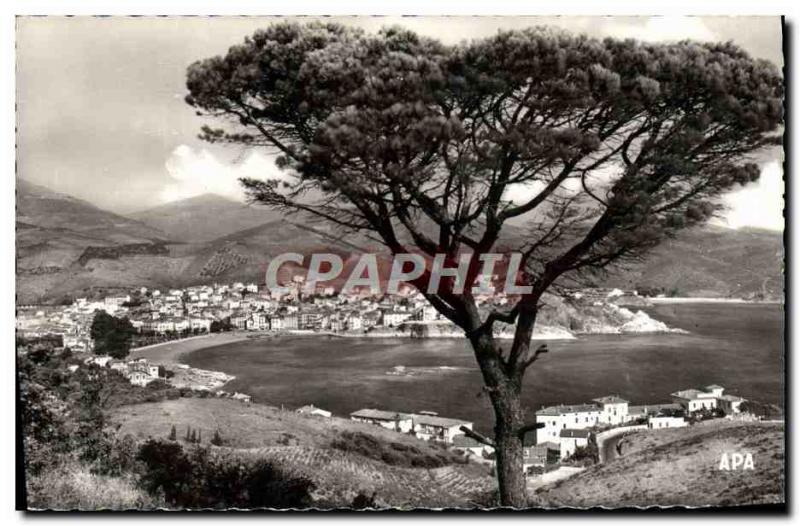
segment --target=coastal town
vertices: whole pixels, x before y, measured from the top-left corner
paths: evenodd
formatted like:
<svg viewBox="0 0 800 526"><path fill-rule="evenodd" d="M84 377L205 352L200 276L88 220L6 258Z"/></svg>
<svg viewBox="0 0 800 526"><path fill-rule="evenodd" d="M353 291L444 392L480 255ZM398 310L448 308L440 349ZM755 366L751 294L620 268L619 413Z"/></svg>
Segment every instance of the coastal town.
<svg viewBox="0 0 800 526"><path fill-rule="evenodd" d="M136 333L135 342L146 347L222 331L237 331L245 334L265 332L290 333L386 334L418 325L445 323L423 297L410 289L396 299L371 297L365 294L342 296L331 288L320 288L304 296L303 279L298 277L287 294L273 295L254 284L206 285L161 291L144 287L122 294L95 299L79 298L70 304L56 307L22 306L18 309L17 334L24 338L56 338L59 346L86 355L83 364L111 369L119 373L134 386L144 388L154 381L209 392L214 396L230 398L248 404L253 401L250 395L221 389L230 378L222 373L194 370L183 364L163 364L136 357L118 358L94 354L95 344L91 336L92 320L98 312L129 320ZM745 418L744 398L724 393L724 386L710 385L702 388L690 388L670 393L667 402L636 405L616 394L600 397L586 403L555 405L534 410L536 427L525 439L523 468L527 475L540 475L593 454L604 434L649 429L657 430L684 427L707 418ZM434 412L407 413L385 409L364 408L345 416L352 421L374 425L428 441L438 442L480 462L493 463L493 448L473 430L473 422L439 415ZM572 300L597 303L620 297L637 300L637 293L599 289L585 289L572 294ZM306 404L296 410L298 414L321 418L332 418L332 411ZM188 371L207 376L205 382L186 383L183 375ZM493 307L505 299L495 297Z"/></svg>
<svg viewBox="0 0 800 526"><path fill-rule="evenodd" d="M359 292L340 296L333 287L319 287L309 293L304 292L302 276L298 276L288 293L273 294L254 283L243 283L203 285L161 290L144 287L121 294L92 299L76 298L71 304L58 306L18 306L16 327L19 334L28 337L42 337L53 336L63 338L63 345L73 350L91 351L92 343L89 332L95 311L103 311L113 316L127 318L140 336L138 340L147 344L194 335L231 330L264 331L323 331L361 334L373 330L392 330L404 325L423 324L441 321L438 312L418 293L409 288L401 289L401 295L392 297L378 297ZM492 304L503 305L506 301L504 297L494 297Z"/></svg>
<svg viewBox="0 0 800 526"><path fill-rule="evenodd" d="M292 286L280 291L271 291L262 285L238 282L229 284L200 285L162 290L142 287L97 297L78 297L63 305L17 305L16 329L18 335L28 338L56 338L73 351L91 351L93 343L89 332L95 313L100 310L116 317L128 319L137 333L132 346L137 347L198 335L231 330L285 332L324 332L346 335L430 337L435 336L462 336L456 327L442 316L417 290L409 286L401 286L397 295L374 294L366 287L343 295L335 287L318 285L309 291L302 275L292 278ZM579 289L569 294L570 301L587 305L600 305L609 300L621 305L643 305L648 301L635 292L616 289ZM503 309L512 299L501 291L475 296L484 317L491 309ZM653 332L666 331L665 327L640 312L631 316L631 325L652 324Z"/></svg>

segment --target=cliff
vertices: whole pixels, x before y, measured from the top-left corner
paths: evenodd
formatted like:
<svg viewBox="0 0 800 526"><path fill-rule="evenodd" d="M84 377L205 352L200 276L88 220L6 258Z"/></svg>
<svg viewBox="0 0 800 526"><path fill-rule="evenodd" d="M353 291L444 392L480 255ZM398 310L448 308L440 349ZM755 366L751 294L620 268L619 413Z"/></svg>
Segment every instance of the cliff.
<svg viewBox="0 0 800 526"><path fill-rule="evenodd" d="M548 340L553 339L573 339L576 335L589 334L681 333L686 331L669 327L664 323L654 319L642 310L633 310L610 301L594 301L590 303L579 299L563 298L547 294L543 299L532 339ZM438 320L429 322L409 321L394 329L374 328L365 334L368 336L379 337L452 338L463 337L463 331L448 320ZM504 339L513 338L513 326L496 323L495 328L497 338ZM646 306L647 301L634 302L635 305Z"/></svg>

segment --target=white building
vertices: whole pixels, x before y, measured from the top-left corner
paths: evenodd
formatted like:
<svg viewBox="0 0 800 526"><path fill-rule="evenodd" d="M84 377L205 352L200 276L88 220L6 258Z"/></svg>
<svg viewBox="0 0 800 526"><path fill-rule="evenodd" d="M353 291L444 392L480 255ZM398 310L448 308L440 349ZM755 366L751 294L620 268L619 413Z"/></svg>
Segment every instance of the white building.
<svg viewBox="0 0 800 526"><path fill-rule="evenodd" d="M439 312L432 305L428 304L423 306L421 310L420 317L421 321L434 321L439 319Z"/></svg>
<svg viewBox="0 0 800 526"><path fill-rule="evenodd" d="M413 421L411 415L395 412L372 409L361 409L361 410L351 413L350 418L351 420L380 426L391 430L403 432L410 432L413 428Z"/></svg>
<svg viewBox="0 0 800 526"><path fill-rule="evenodd" d="M283 329L283 316L274 315L269 318L270 325L270 329L274 331Z"/></svg>
<svg viewBox="0 0 800 526"><path fill-rule="evenodd" d="M314 416L318 416L326 418L330 418L332 415L331 411L324 410L313 405L306 405L296 410L297 413L302 414Z"/></svg>
<svg viewBox="0 0 800 526"><path fill-rule="evenodd" d="M456 436L463 435L462 426L472 430L473 426L472 422L462 420L423 414L413 414L412 417L414 432L417 438L424 440L431 440L451 444Z"/></svg>
<svg viewBox="0 0 800 526"><path fill-rule="evenodd" d="M629 421L629 401L615 395L611 395L592 400L602 407L602 413L600 419L600 423L608 425L618 425Z"/></svg>
<svg viewBox="0 0 800 526"><path fill-rule="evenodd" d="M383 326L390 327L394 327L398 326L410 318L411 314L406 312L388 311L383 312L383 318L382 322Z"/></svg>
<svg viewBox="0 0 800 526"><path fill-rule="evenodd" d="M577 429L583 429L595 426L601 423L602 413L601 408L593 404L580 404L576 405L563 405L547 407L536 411L536 422L544 425L536 430L536 443L540 444L549 441L558 442L561 430L568 428Z"/></svg>
<svg viewBox="0 0 800 526"><path fill-rule="evenodd" d="M702 389L687 389L671 393L672 400L690 413L703 410L711 410L717 407L718 400L723 394L724 388L717 385L711 385Z"/></svg>
<svg viewBox="0 0 800 526"><path fill-rule="evenodd" d="M200 331L209 332L212 320L207 318L189 318L190 327L193 331L196 330Z"/></svg>
<svg viewBox="0 0 800 526"><path fill-rule="evenodd" d="M560 454L561 459L564 459L572 455L578 447L587 447L592 433L587 429L569 429L562 429L559 434Z"/></svg>
<svg viewBox="0 0 800 526"><path fill-rule="evenodd" d="M523 447L523 471L528 474L530 469L535 467L540 468L546 468L548 464L552 464L556 462L560 459L560 444L557 442L544 442L544 443Z"/></svg>
<svg viewBox="0 0 800 526"><path fill-rule="evenodd" d="M101 367L105 367L113 358L110 356L104 355L99 356L95 356L88 358L84 360L84 364L89 365L93 364L97 365Z"/></svg>
<svg viewBox="0 0 800 526"><path fill-rule="evenodd" d="M485 444L463 434L453 436L452 444L453 448L459 451L481 458L486 454L491 454L494 450L492 446Z"/></svg>
<svg viewBox="0 0 800 526"><path fill-rule="evenodd" d="M726 415L737 414L741 412L741 404L747 400L743 398L733 395L721 395L717 400L718 406Z"/></svg>
<svg viewBox="0 0 800 526"><path fill-rule="evenodd" d="M683 417L660 415L658 416L652 416L648 418L648 429L659 429L683 427L689 425Z"/></svg>
<svg viewBox="0 0 800 526"><path fill-rule="evenodd" d="M363 320L361 316L357 314L351 314L347 319L347 329L351 331L362 330L363 326Z"/></svg>
<svg viewBox="0 0 800 526"><path fill-rule="evenodd" d="M124 303L128 303L131 299L129 295L123 296L111 296L104 298L103 302L107 307L111 307L116 310L117 308L122 307Z"/></svg>

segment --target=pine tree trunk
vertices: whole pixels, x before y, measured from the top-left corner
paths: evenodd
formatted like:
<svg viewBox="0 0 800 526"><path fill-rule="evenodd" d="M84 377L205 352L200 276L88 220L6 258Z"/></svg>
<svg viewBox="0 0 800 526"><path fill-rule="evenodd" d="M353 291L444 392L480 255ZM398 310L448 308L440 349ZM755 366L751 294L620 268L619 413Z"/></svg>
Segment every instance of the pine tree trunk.
<svg viewBox="0 0 800 526"><path fill-rule="evenodd" d="M497 474L501 505L519 508L528 507L525 475L523 469L523 443L518 433L522 425L521 413L511 407L519 404L519 396L506 400L508 407L503 409L495 408L496 425L495 431Z"/></svg>
<svg viewBox="0 0 800 526"><path fill-rule="evenodd" d="M495 414L495 448L500 505L510 507L523 508L528 506L525 476L523 469L523 443L519 433L524 424L524 415L520 401L520 382L508 375L504 369L495 347L495 343L491 335L482 334L471 340Z"/></svg>

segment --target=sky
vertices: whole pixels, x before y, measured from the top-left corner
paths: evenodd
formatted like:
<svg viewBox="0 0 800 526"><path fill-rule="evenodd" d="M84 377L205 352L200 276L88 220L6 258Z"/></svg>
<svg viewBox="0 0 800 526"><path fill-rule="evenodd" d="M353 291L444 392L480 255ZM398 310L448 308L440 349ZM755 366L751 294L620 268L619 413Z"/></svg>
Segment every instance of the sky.
<svg viewBox="0 0 800 526"><path fill-rule="evenodd" d="M30 17L17 19L17 176L123 214L210 192L238 199L243 197L236 178L272 176L278 172L268 152L210 145L196 138L201 125L209 121L197 116L184 101L186 67L194 61L225 52L255 30L278 20L270 17L119 17ZM396 23L449 44L492 35L500 29L522 28L533 25L551 25L596 37L610 36L655 41L669 41L689 38L702 41L733 41L754 56L783 66L781 27L778 17L345 17L333 19L371 31ZM728 209L717 223L734 228L749 226L783 230L782 153L777 149L762 156L762 177L758 182L723 197Z"/></svg>

